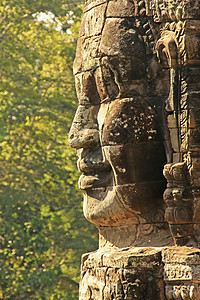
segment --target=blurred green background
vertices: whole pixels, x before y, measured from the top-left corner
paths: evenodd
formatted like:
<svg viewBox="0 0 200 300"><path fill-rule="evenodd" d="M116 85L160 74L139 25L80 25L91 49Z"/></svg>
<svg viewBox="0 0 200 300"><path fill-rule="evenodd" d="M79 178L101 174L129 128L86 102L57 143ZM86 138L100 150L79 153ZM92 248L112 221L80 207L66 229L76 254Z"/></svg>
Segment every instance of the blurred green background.
<svg viewBox="0 0 200 300"><path fill-rule="evenodd" d="M71 0L67 1L55 0L2 0L0 6L0 299L13 299L18 300L27 299L78 299L78 284L80 276L80 259L82 254L97 248L97 232L95 227L84 219L82 212L82 193L78 191L77 184L79 174L76 168L76 162L75 151L68 146L67 136L77 105L72 66L74 58L83 5L83 1Z"/></svg>

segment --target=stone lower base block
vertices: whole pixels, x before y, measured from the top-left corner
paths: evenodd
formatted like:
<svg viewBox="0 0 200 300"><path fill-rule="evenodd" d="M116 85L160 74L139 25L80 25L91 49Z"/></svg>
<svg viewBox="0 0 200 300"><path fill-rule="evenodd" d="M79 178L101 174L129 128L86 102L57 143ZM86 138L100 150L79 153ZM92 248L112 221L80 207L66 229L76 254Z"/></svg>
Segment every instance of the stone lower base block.
<svg viewBox="0 0 200 300"><path fill-rule="evenodd" d="M133 299L146 300L175 300L173 299L182 300L200 300L200 250L196 248L182 247L171 247L153 248L148 247L146 248L100 249L95 252L83 255L82 262L80 289L79 300L129 300Z"/></svg>

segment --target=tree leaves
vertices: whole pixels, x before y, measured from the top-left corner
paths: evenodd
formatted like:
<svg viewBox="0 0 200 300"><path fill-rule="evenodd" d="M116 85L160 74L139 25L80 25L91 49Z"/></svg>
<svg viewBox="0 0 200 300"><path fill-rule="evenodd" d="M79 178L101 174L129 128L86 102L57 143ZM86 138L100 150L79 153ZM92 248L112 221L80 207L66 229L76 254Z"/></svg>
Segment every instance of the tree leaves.
<svg viewBox="0 0 200 300"><path fill-rule="evenodd" d="M82 8L73 1L46 1L11 0L0 3L0 157L0 280L0 298L5 299L77 299L77 289L79 278L80 257L82 253L96 248L97 235L94 227L82 217L81 194L76 187L79 174L76 168L76 160L74 150L70 149L67 143L67 135L76 107L76 98L72 67L75 54L76 43ZM40 20L37 14L42 12L46 14L51 11L52 21Z"/></svg>

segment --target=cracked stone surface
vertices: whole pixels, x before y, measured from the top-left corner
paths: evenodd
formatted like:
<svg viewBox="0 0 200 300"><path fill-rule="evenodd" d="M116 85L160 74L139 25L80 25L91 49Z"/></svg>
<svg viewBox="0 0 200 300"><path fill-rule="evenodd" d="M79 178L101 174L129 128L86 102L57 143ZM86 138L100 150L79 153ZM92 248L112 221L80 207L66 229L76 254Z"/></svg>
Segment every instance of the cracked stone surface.
<svg viewBox="0 0 200 300"><path fill-rule="evenodd" d="M129 248L105 250L101 249L95 252L83 256L82 264L80 290L80 300L90 299L107 300L115 299L122 300L128 299L149 300L169 300L173 299L198 300L200 289L200 250L196 248L180 247L156 247L140 248L136 247L134 248Z"/></svg>
<svg viewBox="0 0 200 300"><path fill-rule="evenodd" d="M199 263L196 255L197 263L192 263L190 259L200 246L200 77L200 0L86 0L85 4L74 64L76 87L79 105L69 135L69 144L77 149L78 167L82 174L79 181L79 186L84 195L83 209L85 217L99 228L99 250L87 256L83 262L80 295L81 299L198 299L199 287ZM120 252L128 258L137 257L138 266L131 268L127 265L117 266ZM108 250L111 254L106 264L100 263L101 259ZM178 261L183 258L183 262L172 262L171 251ZM170 256L169 263L164 258L165 251ZM139 251L142 246L146 255ZM126 247L130 250L119 250ZM169 248L176 244L177 248ZM149 263L143 264L146 259Z"/></svg>

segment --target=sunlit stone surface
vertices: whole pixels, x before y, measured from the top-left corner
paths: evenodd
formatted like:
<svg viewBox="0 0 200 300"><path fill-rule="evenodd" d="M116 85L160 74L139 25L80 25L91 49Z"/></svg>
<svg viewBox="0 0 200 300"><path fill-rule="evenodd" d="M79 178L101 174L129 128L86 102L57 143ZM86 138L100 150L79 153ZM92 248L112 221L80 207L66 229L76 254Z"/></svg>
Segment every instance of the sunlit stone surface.
<svg viewBox="0 0 200 300"><path fill-rule="evenodd" d="M82 174L78 183L84 194L84 216L99 228L99 250L84 257L82 267L82 278L80 288L80 299L198 299L199 272L200 266L197 258L195 265L190 260L190 251L188 247L193 247L192 253L199 256L200 230L200 93L200 0L86 0L77 48L74 69L79 105L69 135L69 144L77 149L78 167ZM184 256L183 262L175 264L171 257L167 263L164 255L165 251L180 258ZM126 263L118 266L119 255L121 260L127 259ZM175 245L182 246L183 252L177 252L179 248L170 248ZM107 257L106 264L102 261L106 253L111 253ZM129 259L138 262L129 267Z"/></svg>

